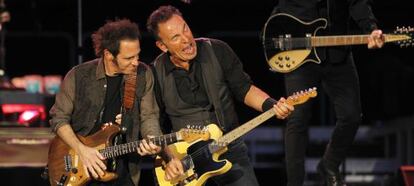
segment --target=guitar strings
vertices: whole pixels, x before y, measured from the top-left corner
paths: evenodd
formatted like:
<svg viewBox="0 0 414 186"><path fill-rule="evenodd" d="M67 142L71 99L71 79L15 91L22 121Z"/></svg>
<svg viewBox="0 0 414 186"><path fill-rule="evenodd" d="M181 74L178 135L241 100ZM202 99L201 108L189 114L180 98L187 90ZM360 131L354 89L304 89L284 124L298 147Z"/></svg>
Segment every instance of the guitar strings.
<svg viewBox="0 0 414 186"><path fill-rule="evenodd" d="M106 153L108 157L106 158L110 158L136 151L136 149L142 140L137 140L139 141L134 141L118 145L113 146L109 146L103 149L99 150L100 153L104 155ZM149 140L155 144L163 145L164 144L168 144L168 142L167 138L170 139L170 142L175 141L177 141L175 134L176 133L170 133L172 134L168 134L152 138L148 139Z"/></svg>

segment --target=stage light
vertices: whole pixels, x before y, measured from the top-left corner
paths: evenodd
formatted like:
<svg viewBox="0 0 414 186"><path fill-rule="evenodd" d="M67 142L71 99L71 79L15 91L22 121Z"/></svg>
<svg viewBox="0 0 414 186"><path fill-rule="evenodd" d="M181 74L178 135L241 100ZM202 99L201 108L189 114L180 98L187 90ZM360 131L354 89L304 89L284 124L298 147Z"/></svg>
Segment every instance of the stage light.
<svg viewBox="0 0 414 186"><path fill-rule="evenodd" d="M12 122L17 122L18 125L27 126L35 126L40 124L40 122L44 122L46 118L45 108L43 105L29 104L2 104L1 107L2 117L3 121Z"/></svg>
<svg viewBox="0 0 414 186"><path fill-rule="evenodd" d="M18 123L27 126L31 125L29 124L35 122L36 120L40 120L40 115L41 115L39 111L37 110L25 110L20 114L18 119Z"/></svg>

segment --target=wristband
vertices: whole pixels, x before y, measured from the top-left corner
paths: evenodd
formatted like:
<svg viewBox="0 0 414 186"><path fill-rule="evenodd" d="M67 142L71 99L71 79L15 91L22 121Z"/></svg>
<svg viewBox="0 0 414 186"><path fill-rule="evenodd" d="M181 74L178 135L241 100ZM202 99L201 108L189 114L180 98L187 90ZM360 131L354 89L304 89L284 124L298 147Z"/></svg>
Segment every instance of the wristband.
<svg viewBox="0 0 414 186"><path fill-rule="evenodd" d="M263 112L268 110L274 107L272 106L277 103L277 101L270 97L268 98L263 102L262 106L262 110Z"/></svg>

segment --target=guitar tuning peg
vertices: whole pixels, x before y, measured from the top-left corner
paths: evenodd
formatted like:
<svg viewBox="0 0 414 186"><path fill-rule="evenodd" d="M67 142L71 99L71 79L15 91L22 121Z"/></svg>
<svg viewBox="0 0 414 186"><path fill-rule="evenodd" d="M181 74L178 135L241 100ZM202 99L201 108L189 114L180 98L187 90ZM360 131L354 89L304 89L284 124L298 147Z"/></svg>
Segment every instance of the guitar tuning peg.
<svg viewBox="0 0 414 186"><path fill-rule="evenodd" d="M187 129L191 128L190 127L190 125L186 125Z"/></svg>

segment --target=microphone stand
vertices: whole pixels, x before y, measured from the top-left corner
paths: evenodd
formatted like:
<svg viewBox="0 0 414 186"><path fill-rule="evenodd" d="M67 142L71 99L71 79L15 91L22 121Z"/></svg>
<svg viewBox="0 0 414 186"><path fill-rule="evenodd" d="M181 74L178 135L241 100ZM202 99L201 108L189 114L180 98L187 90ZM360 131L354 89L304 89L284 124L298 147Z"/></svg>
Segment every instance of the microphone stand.
<svg viewBox="0 0 414 186"><path fill-rule="evenodd" d="M1 17L0 18L0 89L6 89L13 88L12 84L11 84L7 75L6 76L5 68L6 70L5 61L5 38L6 30Z"/></svg>

